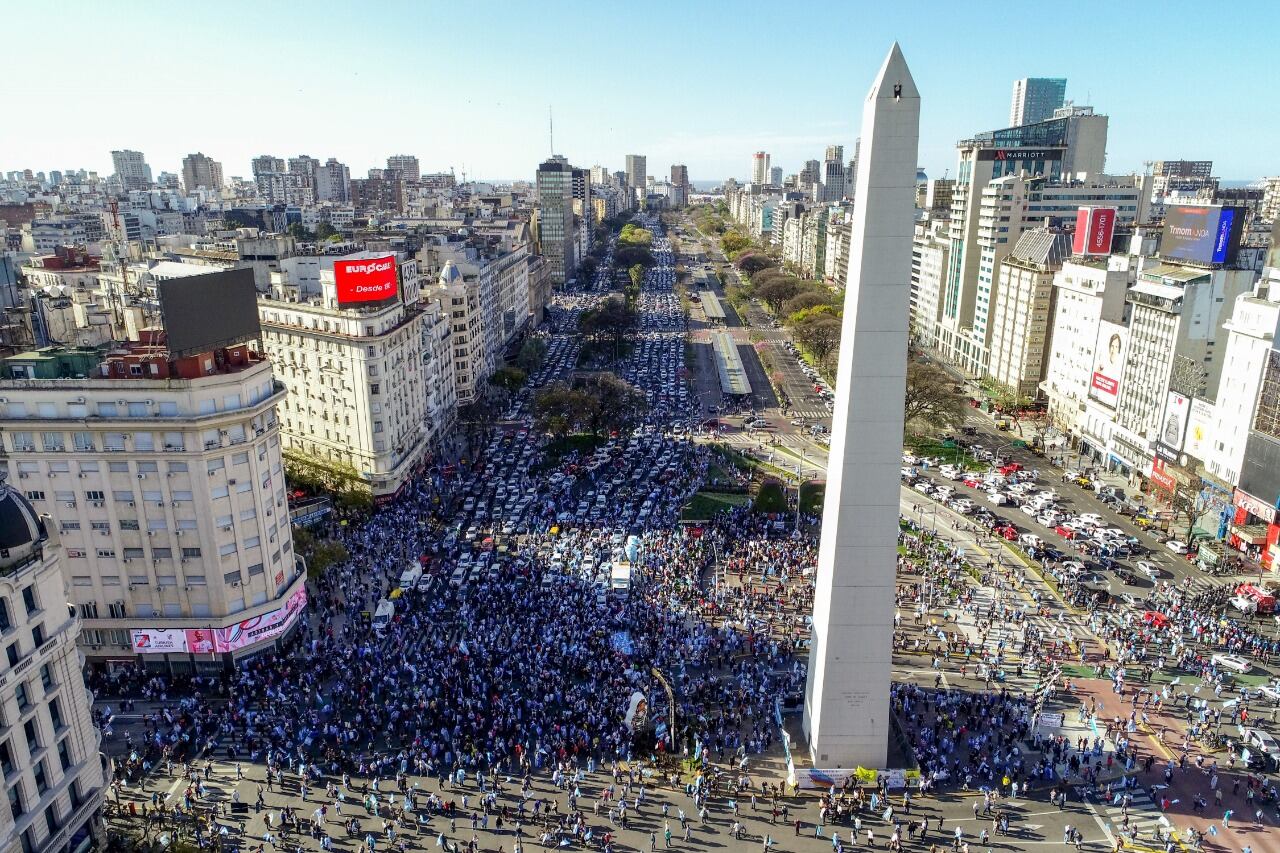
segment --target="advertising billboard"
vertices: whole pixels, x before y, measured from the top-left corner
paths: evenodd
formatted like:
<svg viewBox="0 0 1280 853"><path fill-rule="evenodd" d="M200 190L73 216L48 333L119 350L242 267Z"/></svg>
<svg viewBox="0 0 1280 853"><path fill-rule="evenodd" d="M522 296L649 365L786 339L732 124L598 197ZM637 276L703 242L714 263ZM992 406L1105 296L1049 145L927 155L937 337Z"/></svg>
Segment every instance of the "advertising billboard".
<svg viewBox="0 0 1280 853"><path fill-rule="evenodd" d="M306 590L303 586L289 598L283 607L260 616L247 619L227 628L163 629L134 629L130 632L133 651L139 654L155 654L178 653L211 654L235 651L256 643L282 635L290 628L305 606L307 599Z"/></svg>
<svg viewBox="0 0 1280 853"><path fill-rule="evenodd" d="M174 357L188 356L257 339L261 333L253 269L241 268L162 280L155 285L168 348Z"/></svg>
<svg viewBox="0 0 1280 853"><path fill-rule="evenodd" d="M1150 476L1151 481L1166 491L1171 492L1175 492L1177 487L1177 483L1175 479L1165 471L1165 464L1163 460L1157 457L1153 459L1152 470Z"/></svg>
<svg viewBox="0 0 1280 853"><path fill-rule="evenodd" d="M1090 380L1089 397L1114 409L1117 404L1120 379L1126 355L1128 332L1127 327L1107 321L1100 321L1093 359L1094 365Z"/></svg>
<svg viewBox="0 0 1280 853"><path fill-rule="evenodd" d="M1157 440L1170 454L1176 454L1182 450L1185 438L1190 409L1190 400L1186 396L1174 391L1169 391L1159 428Z"/></svg>
<svg viewBox="0 0 1280 853"><path fill-rule="evenodd" d="M1191 401L1188 423L1185 438L1184 449L1187 454L1203 461L1207 452L1211 449L1209 437L1215 414L1214 405L1206 401L1198 398Z"/></svg>
<svg viewBox="0 0 1280 853"><path fill-rule="evenodd" d="M395 258L392 254L383 257L353 260L334 261L334 275L337 292L337 300L340 307L380 302L393 298L397 293L397 274Z"/></svg>
<svg viewBox="0 0 1280 853"><path fill-rule="evenodd" d="M1161 234L1160 255L1168 259L1186 260L1204 263L1228 263L1234 260L1243 233L1244 221L1243 209L1234 207L1174 205L1167 209Z"/></svg>
<svg viewBox="0 0 1280 853"><path fill-rule="evenodd" d="M131 643L134 652L140 654L150 654L177 653L186 652L188 648L185 629L133 629L131 633Z"/></svg>
<svg viewBox="0 0 1280 853"><path fill-rule="evenodd" d="M283 607L259 616L244 620L227 628L213 629L217 652L232 652L256 643L282 635L294 622L306 604L307 598L305 585L289 598Z"/></svg>
<svg viewBox="0 0 1280 853"><path fill-rule="evenodd" d="M1113 208L1086 206L1078 209L1075 230L1073 237L1073 253L1077 255L1108 255L1111 251L1117 214L1117 210Z"/></svg>

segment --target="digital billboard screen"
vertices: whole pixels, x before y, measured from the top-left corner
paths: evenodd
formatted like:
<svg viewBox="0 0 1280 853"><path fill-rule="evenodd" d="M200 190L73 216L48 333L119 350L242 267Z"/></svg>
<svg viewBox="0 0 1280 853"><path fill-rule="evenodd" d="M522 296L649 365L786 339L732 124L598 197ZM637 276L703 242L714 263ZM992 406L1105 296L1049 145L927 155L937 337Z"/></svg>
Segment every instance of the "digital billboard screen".
<svg viewBox="0 0 1280 853"><path fill-rule="evenodd" d="M1229 263L1234 260L1240 242L1244 224L1243 208L1208 206L1172 206L1167 209L1161 237L1160 254L1167 259L1192 261L1203 263Z"/></svg>
<svg viewBox="0 0 1280 853"><path fill-rule="evenodd" d="M163 280L157 282L157 293L168 347L173 357L183 357L258 339L261 331L253 269L241 268Z"/></svg>
<svg viewBox="0 0 1280 853"><path fill-rule="evenodd" d="M397 293L397 272L394 254L383 257L334 261L334 275L337 293L339 307L382 302L395 297Z"/></svg>

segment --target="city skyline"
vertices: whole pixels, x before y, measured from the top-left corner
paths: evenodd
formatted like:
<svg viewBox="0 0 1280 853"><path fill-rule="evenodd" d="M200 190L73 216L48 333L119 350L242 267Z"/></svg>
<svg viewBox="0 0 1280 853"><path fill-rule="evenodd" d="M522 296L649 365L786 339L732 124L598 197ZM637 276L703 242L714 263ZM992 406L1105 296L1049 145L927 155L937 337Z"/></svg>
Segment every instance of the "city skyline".
<svg viewBox="0 0 1280 853"><path fill-rule="evenodd" d="M599 163L621 170L626 153L643 152L657 175L682 162L695 183L745 177L751 153L762 149L790 175L833 143L852 149L859 106L855 83L875 72L881 45L897 37L917 60L916 78L935 107L922 117L920 165L934 178L956 168L956 140L1007 124L1009 88L1014 80L1029 76L1066 77L1068 99L1111 116L1107 171L1125 174L1161 158L1212 159L1224 180L1253 180L1275 172L1268 115L1250 113L1250 129L1223 146L1219 129L1235 121L1237 103L1268 98L1265 76L1252 73L1250 56L1221 58L1210 75L1192 65L1162 67L1161 91L1175 92L1197 122L1169 122L1169 101L1147 87L1128 86L1126 67L1158 45L1139 29L1149 9L1105 7L1110 30L1090 30L1087 39L1000 41L998 53L984 48L985 26L942 8L930 16L939 25L902 36L903 23L870 8L855 27L834 22L815 32L802 26L819 6L805 3L772 31L780 43L803 34L811 56L831 58L820 86L810 77L769 76L742 87L725 86L723 70L739 60L726 48L700 48L696 33L719 31L725 5L689 9L657 4L655 18L667 7L694 39L650 38L642 68L654 103L641 110L624 97L611 102L622 77L580 73L615 57L605 38L585 40L582 50L548 55L539 74L577 76L574 88L517 98L508 94L511 63L487 67L468 60L471 51L517 52L551 37L553 20L588 13L603 35L623 13L576 3L560 4L564 16L542 16L514 6L495 16L491 8L393 5L387 13L403 23L396 32L455 32L467 38L429 40L429 50L414 50L409 34L375 64L357 59L386 29L338 5L317 3L315 13L273 33L268 56L255 56L263 42L242 37L261 11L242 2L192 14L196 23L180 31L159 5L141 3L124 19L92 4L68 2L63 11L80 25L60 34L64 61L49 65L24 90L29 101L66 103L69 92L76 97L78 128L74 137L32 133L7 139L0 147L0 171L84 168L110 174L112 150L141 150L154 172L181 172L183 156L199 151L221 163L226 176L250 177L249 161L257 155L335 157L359 176L398 152L418 155L424 172L449 171L487 180L531 180L538 164L555 152L584 167ZM120 74L85 73L103 67L102 44L161 43L193 31L219 47L220 74L206 64L170 67L148 89L159 105L177 99L198 114L201 104L239 104L231 120L141 122L120 96ZM41 28L49 9L31 6L14 10L14 32ZM351 54L338 75L328 46L336 32ZM957 75L955 45L969 45L974 59ZM1210 18L1201 29L1206 39L1227 26ZM1276 19L1276 12L1257 3L1254 20ZM1220 98L1220 80L1233 79L1232 101ZM556 151L551 151L548 107L555 113ZM253 65L253 78L232 72ZM831 86L850 93L832 100Z"/></svg>

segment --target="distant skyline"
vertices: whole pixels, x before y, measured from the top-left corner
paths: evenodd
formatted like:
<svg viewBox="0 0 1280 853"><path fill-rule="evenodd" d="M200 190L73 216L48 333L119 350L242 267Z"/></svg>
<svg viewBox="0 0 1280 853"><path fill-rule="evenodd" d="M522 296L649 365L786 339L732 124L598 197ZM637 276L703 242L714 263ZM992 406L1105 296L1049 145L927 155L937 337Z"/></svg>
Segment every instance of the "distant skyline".
<svg viewBox="0 0 1280 853"><path fill-rule="evenodd" d="M955 172L955 140L1007 125L1012 82L1026 76L1066 77L1068 99L1110 116L1108 172L1140 171L1148 159L1212 159L1221 178L1240 182L1280 173L1280 124L1264 39L1243 50L1183 59L1159 21L1194 21L1197 44L1238 43L1241 19L1258 35L1280 31L1280 10L1259 0L1244 0L1227 14L1207 15L1201 2L1075 3L1061 20L1024 30L1007 18L1010 7L927 2L909 7L798 2L787 6L752 2L601 4L588 2L510 3L389 2L370 7L315 0L299 11L240 0L191 7L141 0L119 6L79 0L22 3L6 10L6 30L43 56L37 69L29 51L9 50L0 57L0 70L23 107L0 140L0 171L88 169L111 174L111 149L140 149L154 172L181 172L181 157L199 150L223 164L224 175L249 177L254 155L337 157L358 178L393 154L416 154L423 172L449 171L487 180L532 179L538 163L549 155L548 106L554 110L556 150L576 165L623 170L626 153L646 154L651 175L666 175L672 163L685 163L694 182L747 178L752 152L764 149L788 175L835 143L852 153L863 92L891 42L899 40L922 94L920 164L932 178Z"/></svg>

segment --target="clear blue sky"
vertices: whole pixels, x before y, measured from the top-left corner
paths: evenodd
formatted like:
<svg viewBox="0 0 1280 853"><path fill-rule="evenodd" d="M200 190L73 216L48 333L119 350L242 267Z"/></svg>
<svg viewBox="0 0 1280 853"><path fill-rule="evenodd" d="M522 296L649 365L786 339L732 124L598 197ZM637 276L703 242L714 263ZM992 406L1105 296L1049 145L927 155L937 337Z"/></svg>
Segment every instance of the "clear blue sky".
<svg viewBox="0 0 1280 853"><path fill-rule="evenodd" d="M1069 98L1111 115L1108 171L1140 170L1145 159L1213 159L1223 179L1249 179L1280 172L1280 99L1273 45L1280 28L1280 8L1271 2L1077 2L1049 4L921 2L542 2L278 2L183 3L21 0L7 6L0 76L8 84L9 108L0 137L0 170L90 168L109 174L111 148L142 149L154 171L179 171L182 155L199 150L223 162L226 175L247 175L254 154L336 156L358 177L393 153L418 154L424 171L455 169L482 178L529 178L548 152L547 109L555 108L555 148L576 164L622 168L625 153L647 154L649 174L666 174L670 163L686 163L693 181L746 176L752 151L765 150L790 174L832 142L853 146L862 98L892 40L900 41L923 97L920 162L934 177L955 166L955 140L1007 124L1011 81L1022 76L1066 76Z"/></svg>

